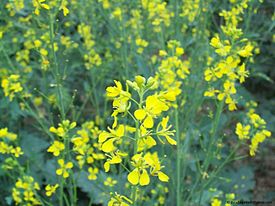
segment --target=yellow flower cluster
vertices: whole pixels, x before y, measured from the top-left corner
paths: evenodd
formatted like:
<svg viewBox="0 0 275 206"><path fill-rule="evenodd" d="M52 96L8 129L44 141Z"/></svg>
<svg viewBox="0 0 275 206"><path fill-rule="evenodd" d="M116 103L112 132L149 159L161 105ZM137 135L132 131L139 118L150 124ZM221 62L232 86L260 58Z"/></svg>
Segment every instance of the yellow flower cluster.
<svg viewBox="0 0 275 206"><path fill-rule="evenodd" d="M131 26L132 30L134 34L138 35L140 30L142 30L144 27L142 20L142 17L141 10L137 9L133 9L132 11L131 9L131 18L126 22L126 26Z"/></svg>
<svg viewBox="0 0 275 206"><path fill-rule="evenodd" d="M25 6L24 1L25 0L15 0L9 4L11 4L11 7L13 7L15 11L15 12L19 12L20 10L24 9Z"/></svg>
<svg viewBox="0 0 275 206"><path fill-rule="evenodd" d="M212 66L208 67L204 72L205 80L210 83L211 87L204 93L204 96L211 97L216 97L219 101L223 101L227 104L230 111L237 110L237 100L233 97L237 93L236 86L236 82L243 83L248 76L250 72L246 70L246 64L240 58L247 58L252 61L254 60L251 58L254 47L251 42L244 38L240 40L241 34L237 36L231 36L234 34L227 32L226 28L231 29L234 27L237 29L238 21L240 15L243 8L246 8L242 2L238 7L239 11L234 13L235 9L234 8L229 12L223 11L225 18L225 26L221 28L223 28L224 34L231 38L231 41L227 39L222 41L218 35L217 35L211 39L210 45L215 49L215 51L218 55L219 60L215 62ZM222 84L220 89L213 88L217 86L216 81ZM227 16L229 14L230 18Z"/></svg>
<svg viewBox="0 0 275 206"><path fill-rule="evenodd" d="M244 10L248 8L248 4L250 0L242 0L242 1L234 3L230 11L223 10L218 14L223 17L225 21L225 25L223 26L221 26L221 28L224 34L228 35L226 36L230 36L234 39L238 39L243 33L242 30L238 28L238 25L241 20L242 22L242 16L241 16L244 12Z"/></svg>
<svg viewBox="0 0 275 206"><path fill-rule="evenodd" d="M79 167L81 170L86 163L88 166L88 170L89 174L88 179L93 180L97 179L97 178L96 174L100 171L97 167L93 166L94 167L90 166L96 162L94 161L99 161L105 159L105 157L99 149L99 145L97 142L97 138L100 131L93 121L89 121L91 122L86 122L83 124L81 129L77 130L76 135L77 133L77 136L73 137L71 141L73 144L73 150L76 155L76 159Z"/></svg>
<svg viewBox="0 0 275 206"><path fill-rule="evenodd" d="M140 38L137 38L135 42L137 47L137 52L138 54L142 54L144 50L144 48L146 48L147 47L149 43L145 40Z"/></svg>
<svg viewBox="0 0 275 206"><path fill-rule="evenodd" d="M12 74L6 78L2 79L1 85L3 89L5 96L8 96L10 101L12 101L15 96L15 94L21 92L23 89L20 82L19 83L20 75L18 75Z"/></svg>
<svg viewBox="0 0 275 206"><path fill-rule="evenodd" d="M152 195L153 196L159 197L157 198L158 202L155 203L154 206L164 205L165 203L166 196L168 192L169 192L168 187L165 186L161 184L157 184L157 186L153 189L151 191L151 195L147 197L146 196L145 202L147 199L150 200L152 199Z"/></svg>
<svg viewBox="0 0 275 206"><path fill-rule="evenodd" d="M21 205L31 206L34 205L41 205L41 201L38 198L37 194L37 190L40 190L39 184L38 183L34 181L33 177L29 176L24 176L21 178L19 178L15 184L15 186L12 190L12 195L14 202L15 200L16 205L20 204Z"/></svg>
<svg viewBox="0 0 275 206"><path fill-rule="evenodd" d="M266 124L265 120L261 118L258 114L255 113L255 108L254 110L253 105L256 106L255 103L248 103L248 105L252 108L248 111L247 115L247 119L246 120L247 124L243 124L239 122L238 122L236 126L236 131L235 131L241 141L242 140L250 139L251 142L250 147L250 154L251 156L255 156L256 152L257 152L258 146L260 143L264 142L266 138L271 137L271 133L270 131L266 129Z"/></svg>
<svg viewBox="0 0 275 206"><path fill-rule="evenodd" d="M74 153L76 162L77 161L79 169L83 169L84 165L88 166L87 170L89 174L88 177L89 180L96 180L99 170L96 166L91 166L96 160L98 161L102 160L106 158L104 154L99 150L99 145L97 141L98 134L101 132L98 128L93 121L83 123L80 129L77 129L76 134L70 132L76 125L75 121L71 123L69 120L65 120L59 123L57 128L53 127L50 128L50 132L54 133L58 136L59 140L54 140L50 147L49 147L47 151L57 157L61 156L61 158L57 160L59 167L56 171L56 174L64 178L68 178L70 171L74 166L71 158ZM72 144L73 148L71 150L69 142L73 143ZM65 162L66 156L71 160ZM68 152L70 155L68 156Z"/></svg>
<svg viewBox="0 0 275 206"><path fill-rule="evenodd" d="M42 9L49 10L50 8L50 7L46 2L46 0L32 0L33 4L33 5L35 9L34 13L37 15L40 15L40 10Z"/></svg>
<svg viewBox="0 0 275 206"><path fill-rule="evenodd" d="M58 158L59 169L56 170L56 174L63 177L64 178L68 178L69 176L69 170L73 168L73 164L70 160L66 163L64 159L66 154L65 150L66 145L68 145L68 132L74 128L75 128L76 124L76 122L72 122L72 123L68 120L64 120L60 123L59 123L57 128L53 127L50 127L49 131L57 135L59 139L54 141L48 149L47 151L51 153L53 153L53 155L57 157L61 155L62 156L59 160Z"/></svg>
<svg viewBox="0 0 275 206"><path fill-rule="evenodd" d="M176 141L172 137L175 131L170 129L172 126L168 124L169 118L168 116L163 118L159 121L159 117L165 112L169 110L171 100L164 95L168 91L156 91L158 87L156 80L156 78L150 77L146 80L143 76L136 76L134 81L127 80L127 86L125 91L122 85L119 81L115 81L115 86L111 86L106 89L107 97L112 99L114 111L112 115L114 118L114 122L112 128L108 128L108 131L102 131L99 135L98 141L100 145L101 150L105 152L107 157L104 167L107 173L110 169L110 165L115 164L123 164L123 158L132 153L128 151L127 153L123 152L124 144L129 148L134 144L133 153L130 164L132 169L127 171L129 172L127 178L132 185L137 185L144 186L150 184L150 176L157 176L160 181L166 182L170 179L166 174L161 171L163 167L161 164L157 153L151 153L147 150L157 145L155 138L156 136L161 143L164 143L163 138L171 145L176 145ZM129 116L135 123L135 127L130 125L120 124L120 115L121 113L125 114L121 117ZM129 87L135 91L138 95L139 99L134 98L135 94L129 91ZM135 110L132 112L132 106ZM156 122L158 123L156 127Z"/></svg>
<svg viewBox="0 0 275 206"><path fill-rule="evenodd" d="M62 138L64 138L69 130L73 129L74 127L75 129L76 123L77 122L72 122L72 123L68 120L63 120L62 123L59 123L57 128L53 127L50 127L49 131L53 133Z"/></svg>
<svg viewBox="0 0 275 206"><path fill-rule="evenodd" d="M138 184L142 186L148 185L150 182L150 178L148 174L147 169L148 167L150 170L150 175L155 176L157 176L160 181L164 182L168 182L169 178L166 174L161 171L162 166L161 165L158 156L156 152L152 154L148 151L144 156L140 153L141 154L137 154L132 157L132 161L131 163L134 168L128 175L127 179L132 185L136 185Z"/></svg>
<svg viewBox="0 0 275 206"><path fill-rule="evenodd" d="M187 17L189 22L192 23L198 14L200 10L200 0L183 0L182 9L182 13L179 15L182 17Z"/></svg>
<svg viewBox="0 0 275 206"><path fill-rule="evenodd" d="M166 27L170 26L171 20L171 19L174 15L175 14L167 9L167 4L165 1L161 0L141 0L142 7L143 9L148 11L148 18L151 22L153 26L153 30L156 32L161 32L162 28L162 26L166 26Z"/></svg>
<svg viewBox="0 0 275 206"><path fill-rule="evenodd" d="M89 69L93 68L93 67L101 65L102 61L101 58L94 48L95 42L91 33L91 27L88 25L84 25L86 24L82 23L78 26L77 30L79 34L83 39L84 43L83 42L84 47L87 52L84 56L85 64L86 68Z"/></svg>
<svg viewBox="0 0 275 206"><path fill-rule="evenodd" d="M69 9L67 8L68 2L67 0L62 0L61 3L60 8L59 6L59 10L63 10L63 15L66 16L69 14Z"/></svg>
<svg viewBox="0 0 275 206"><path fill-rule="evenodd" d="M174 40L170 40L167 45L168 51L162 50L159 51L159 55L163 58L160 63L156 76L156 81L157 79L159 83L162 88L163 88L164 92L161 92L162 97L168 100L169 101L173 102L175 101L177 96L181 93L181 90L182 80L186 79L187 77L190 73L189 68L190 62L187 60L183 60L184 49L181 47L179 42Z"/></svg>
<svg viewBox="0 0 275 206"><path fill-rule="evenodd" d="M8 131L8 128L4 128L0 129L0 153L3 154L10 154L15 157L17 158L23 154L21 147L17 146L16 146L15 142L17 139L17 135Z"/></svg>

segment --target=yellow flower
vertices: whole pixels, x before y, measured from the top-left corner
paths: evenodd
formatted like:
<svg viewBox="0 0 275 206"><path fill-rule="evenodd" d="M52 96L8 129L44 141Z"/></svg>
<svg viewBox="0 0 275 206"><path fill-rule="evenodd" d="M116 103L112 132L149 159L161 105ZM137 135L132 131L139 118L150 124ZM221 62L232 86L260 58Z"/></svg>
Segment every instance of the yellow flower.
<svg viewBox="0 0 275 206"><path fill-rule="evenodd" d="M150 149L151 148L157 144L154 138L153 138L145 127L141 125L140 128L140 133L141 137L138 140L138 147L137 151L140 152L144 150Z"/></svg>
<svg viewBox="0 0 275 206"><path fill-rule="evenodd" d="M222 203L219 199L215 198L213 200L212 198L211 205L212 206L221 206Z"/></svg>
<svg viewBox="0 0 275 206"><path fill-rule="evenodd" d="M176 130L170 130L172 126L173 125L168 125L169 117L169 116L162 118L162 120L158 128L160 128L157 131L157 135L160 136L164 136L169 144L173 145L177 145L177 142L169 136L173 136L175 131Z"/></svg>
<svg viewBox="0 0 275 206"><path fill-rule="evenodd" d="M252 51L254 48L249 42L246 46L239 51L238 52L239 55L243 57L247 57L252 56Z"/></svg>
<svg viewBox="0 0 275 206"><path fill-rule="evenodd" d="M108 128L109 132L104 131L100 133L99 137L98 142L101 143L101 150L108 153L113 151L117 148L114 146L114 142L120 140L124 135L124 129L125 131L124 125L120 125L116 128L118 129L112 129Z"/></svg>
<svg viewBox="0 0 275 206"><path fill-rule="evenodd" d="M1 141L0 144L0 153L5 154L10 154L13 149L13 147L9 145L4 142Z"/></svg>
<svg viewBox="0 0 275 206"><path fill-rule="evenodd" d="M111 5L110 4L109 0L99 0L97 1L102 2L103 8L106 9L110 8Z"/></svg>
<svg viewBox="0 0 275 206"><path fill-rule="evenodd" d="M132 157L132 161L131 164L136 168L128 174L127 178L129 182L133 185L135 185L139 184L142 186L148 185L150 182L150 178L146 169L148 166L148 165L145 161L145 160L142 156L142 154L137 154Z"/></svg>
<svg viewBox="0 0 275 206"><path fill-rule="evenodd" d="M120 22L122 19L122 12L121 8L117 7L116 7L114 11L112 13L112 17L118 19Z"/></svg>
<svg viewBox="0 0 275 206"><path fill-rule="evenodd" d="M46 195L50 197L51 196L54 194L56 190L59 186L58 184L54 185L48 185L45 187L46 193Z"/></svg>
<svg viewBox="0 0 275 206"><path fill-rule="evenodd" d="M18 158L19 156L24 154L20 147L16 147L12 149L11 152L13 155L14 153L14 156Z"/></svg>
<svg viewBox="0 0 275 206"><path fill-rule="evenodd" d="M117 180L114 180L110 177L106 177L108 178L104 181L104 185L107 186L112 187L117 184Z"/></svg>
<svg viewBox="0 0 275 206"><path fill-rule="evenodd" d="M218 100L220 100L220 101L224 99L224 97L230 97L231 94L235 94L236 93L236 89L234 84L235 83L227 80L223 85L224 88L224 92L221 92L218 96Z"/></svg>
<svg viewBox="0 0 275 206"><path fill-rule="evenodd" d="M1 85L4 91L5 96L9 96L9 100L12 101L16 93L22 92L23 88L18 80L20 79L20 76L18 75L10 75L9 77L2 79Z"/></svg>
<svg viewBox="0 0 275 206"><path fill-rule="evenodd" d="M9 132L8 133L8 128L4 128L0 129L0 138L6 138L12 141L16 140L17 139L17 135L13 133Z"/></svg>
<svg viewBox="0 0 275 206"><path fill-rule="evenodd" d="M122 87L122 84L118 81L114 80L115 84L115 86L109 87L108 86L106 90L107 94L106 93L107 97L114 98L118 96L130 98L131 96L131 94L127 92L124 91Z"/></svg>
<svg viewBox="0 0 275 206"><path fill-rule="evenodd" d="M248 134L249 136L250 125L243 126L241 123L237 123L236 128L236 133L241 140L244 139L249 139L249 138Z"/></svg>
<svg viewBox="0 0 275 206"><path fill-rule="evenodd" d="M229 44L230 44L229 41L224 41L226 45L223 44L220 40L218 36L217 37L213 37L211 40L210 45L215 48L216 48L215 52L221 56L226 56L230 53L231 47Z"/></svg>
<svg viewBox="0 0 275 206"><path fill-rule="evenodd" d="M176 50L175 54L177 55L175 56L180 56L184 54L184 49L180 47L177 47Z"/></svg>
<svg viewBox="0 0 275 206"><path fill-rule="evenodd" d="M129 110L130 105L128 103L129 98L127 97L123 97L115 99L114 98L113 105L114 110L111 116L114 117L114 121L112 127L113 128L115 128L117 125L117 116L119 113L123 113L127 112L128 108Z"/></svg>
<svg viewBox="0 0 275 206"><path fill-rule="evenodd" d="M211 40L210 45L215 48L218 48L223 46L220 40L219 36L215 36L217 37L213 37Z"/></svg>
<svg viewBox="0 0 275 206"><path fill-rule="evenodd" d="M245 63L244 63L239 67L237 72L239 77L240 83L242 83L246 80L244 79L247 78L249 74L249 71L245 70Z"/></svg>
<svg viewBox="0 0 275 206"><path fill-rule="evenodd" d="M0 138L6 137L8 134L8 128L4 128L0 129Z"/></svg>
<svg viewBox="0 0 275 206"><path fill-rule="evenodd" d="M59 159L58 162L58 163L60 166L60 168L56 170L56 174L60 176L61 176L62 174L63 178L68 178L69 176L68 169L74 168L73 167L73 163L71 162L69 162L65 164L64 160L63 159Z"/></svg>
<svg viewBox="0 0 275 206"><path fill-rule="evenodd" d="M150 170L150 174L153 176L158 176L159 180L163 182L167 182L169 181L169 177L164 173L161 171L160 170L164 167L162 166L161 166L157 153L158 152L155 152L152 154L148 152L148 153L145 154L144 158L147 163L151 168Z"/></svg>
<svg viewBox="0 0 275 206"><path fill-rule="evenodd" d="M122 162L122 157L128 156L127 155L127 153L119 152L121 151L118 151L114 152L109 155L106 154L106 155L108 158L106 162L105 161L104 166L105 172L108 172L110 169L110 165L113 164L118 164Z"/></svg>
<svg viewBox="0 0 275 206"><path fill-rule="evenodd" d="M144 109L139 109L134 112L135 117L140 121L143 121L143 124L145 128L151 128L154 126L154 122L153 118L160 115L163 111L167 111L169 108L164 102L160 101L158 97L155 95L151 95L153 96L149 96L146 98L145 105Z"/></svg>
<svg viewBox="0 0 275 206"><path fill-rule="evenodd" d="M210 90L204 92L204 96L209 97L214 97L216 94L217 93L221 92L220 91L213 88L208 89Z"/></svg>
<svg viewBox="0 0 275 206"><path fill-rule="evenodd" d="M263 127L265 127L266 123L264 119L261 118L258 114L252 113L253 114L249 114L250 121L252 125L256 128Z"/></svg>
<svg viewBox="0 0 275 206"><path fill-rule="evenodd" d="M24 191L23 195L24 193L24 200L27 201L31 201L32 202L34 198L34 193L31 191Z"/></svg>
<svg viewBox="0 0 275 206"><path fill-rule="evenodd" d="M164 50L159 50L159 55L162 57L167 56L167 52Z"/></svg>
<svg viewBox="0 0 275 206"><path fill-rule="evenodd" d="M53 133L54 133L60 137L64 138L68 131L72 129L76 126L76 122L69 123L71 122L68 120L63 120L62 122L58 124L58 128L52 127L50 127L49 131Z"/></svg>
<svg viewBox="0 0 275 206"><path fill-rule="evenodd" d="M33 7L34 5L35 9L34 13L37 15L41 14L40 13L40 9L43 8L47 10L51 9L50 8L48 4L42 2L44 2L47 0L34 0L32 1L33 3Z"/></svg>
<svg viewBox="0 0 275 206"><path fill-rule="evenodd" d="M67 16L68 12L69 14L69 9L67 8L67 4L68 4L67 0L62 0L59 10L63 10L63 15L66 16Z"/></svg>
<svg viewBox="0 0 275 206"><path fill-rule="evenodd" d="M65 149L65 145L61 142L57 141L53 141L55 142L49 147L47 151L53 153L54 156L59 156L61 151L63 151Z"/></svg>
<svg viewBox="0 0 275 206"><path fill-rule="evenodd" d="M137 47L138 45L137 53L142 54L144 49L144 48L148 46L148 42L140 38L137 38L135 44L136 42Z"/></svg>
<svg viewBox="0 0 275 206"><path fill-rule="evenodd" d="M23 201L20 194L21 194L19 190L15 188L13 188L12 191L12 197L16 204L19 204Z"/></svg>
<svg viewBox="0 0 275 206"><path fill-rule="evenodd" d="M259 143L265 142L263 141L267 138L265 137L269 137L271 136L271 132L267 130L263 130L261 131L256 133L253 137L251 141L250 150L250 154L251 156L255 156L255 154L258 148Z"/></svg>
<svg viewBox="0 0 275 206"><path fill-rule="evenodd" d="M215 68L207 68L204 73L205 77L205 80L208 81L216 81L218 77L220 79L223 75L222 69L221 71L218 67Z"/></svg>
<svg viewBox="0 0 275 206"><path fill-rule="evenodd" d="M88 179L91 180L96 180L97 178L96 174L97 175L99 171L99 170L100 169L96 168L89 167L88 170L89 174Z"/></svg>

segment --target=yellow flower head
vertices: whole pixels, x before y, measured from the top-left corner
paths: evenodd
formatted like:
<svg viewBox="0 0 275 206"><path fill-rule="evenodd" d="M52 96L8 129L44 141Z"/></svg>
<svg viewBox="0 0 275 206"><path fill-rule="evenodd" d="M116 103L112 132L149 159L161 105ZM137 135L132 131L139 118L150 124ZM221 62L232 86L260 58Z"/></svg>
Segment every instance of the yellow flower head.
<svg viewBox="0 0 275 206"><path fill-rule="evenodd" d="M58 163L60 167L60 168L56 170L56 174L60 176L61 176L62 174L63 178L67 178L69 177L69 173L68 170L73 168L73 163L71 162L65 163L64 159L60 159L59 158Z"/></svg>
<svg viewBox="0 0 275 206"><path fill-rule="evenodd" d="M46 195L50 197L51 196L55 193L56 189L60 186L57 184L53 185L48 185L45 187L46 193Z"/></svg>

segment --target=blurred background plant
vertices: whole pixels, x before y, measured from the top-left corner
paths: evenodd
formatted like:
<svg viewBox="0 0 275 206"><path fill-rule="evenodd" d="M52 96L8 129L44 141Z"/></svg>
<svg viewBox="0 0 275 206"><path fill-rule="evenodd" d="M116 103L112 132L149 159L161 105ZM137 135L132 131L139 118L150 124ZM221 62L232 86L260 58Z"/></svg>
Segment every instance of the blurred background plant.
<svg viewBox="0 0 275 206"><path fill-rule="evenodd" d="M275 89L274 85L275 45L275 2L271 0L231 0L227 1L207 0L143 0L137 1L115 0L69 0L3 0L0 6L0 76L1 80L0 101L0 205L178 205L226 205L227 200L274 200L275 185L274 178L274 140L271 135L275 133Z"/></svg>

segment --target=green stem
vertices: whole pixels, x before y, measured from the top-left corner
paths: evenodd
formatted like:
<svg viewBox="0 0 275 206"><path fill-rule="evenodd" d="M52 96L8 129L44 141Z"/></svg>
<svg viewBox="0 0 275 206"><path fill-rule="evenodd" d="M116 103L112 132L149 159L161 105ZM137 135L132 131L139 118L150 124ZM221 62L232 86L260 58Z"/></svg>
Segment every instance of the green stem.
<svg viewBox="0 0 275 206"><path fill-rule="evenodd" d="M211 132L210 140L210 144L209 144L207 152L206 157L205 163L203 167L204 171L207 172L209 165L212 159L213 154L212 156L211 154L215 141L215 139L216 135L220 120L221 115L223 110L224 103L223 99L222 101L219 101L215 117L213 125Z"/></svg>
<svg viewBox="0 0 275 206"><path fill-rule="evenodd" d="M64 190L63 186L64 182L63 177L60 177L61 180L60 183L61 181L60 186L60 193L59 202L59 206L63 206L63 195L64 191L62 190Z"/></svg>
<svg viewBox="0 0 275 206"><path fill-rule="evenodd" d="M181 202L181 153L181 149L179 129L178 109L176 107L175 112L175 124L176 130L177 148L177 168L176 166L177 174L177 185L176 192L177 206L180 206Z"/></svg>
<svg viewBox="0 0 275 206"><path fill-rule="evenodd" d="M54 21L55 15L51 15L50 13L50 36L51 52L52 58L54 62L53 61L54 72L53 72L56 82L57 86L57 90L58 100L59 98L58 104L62 119L64 120L65 118L65 111L63 102L62 87L62 81L58 66L58 64L56 54L54 48L54 37L55 39L54 30Z"/></svg>

